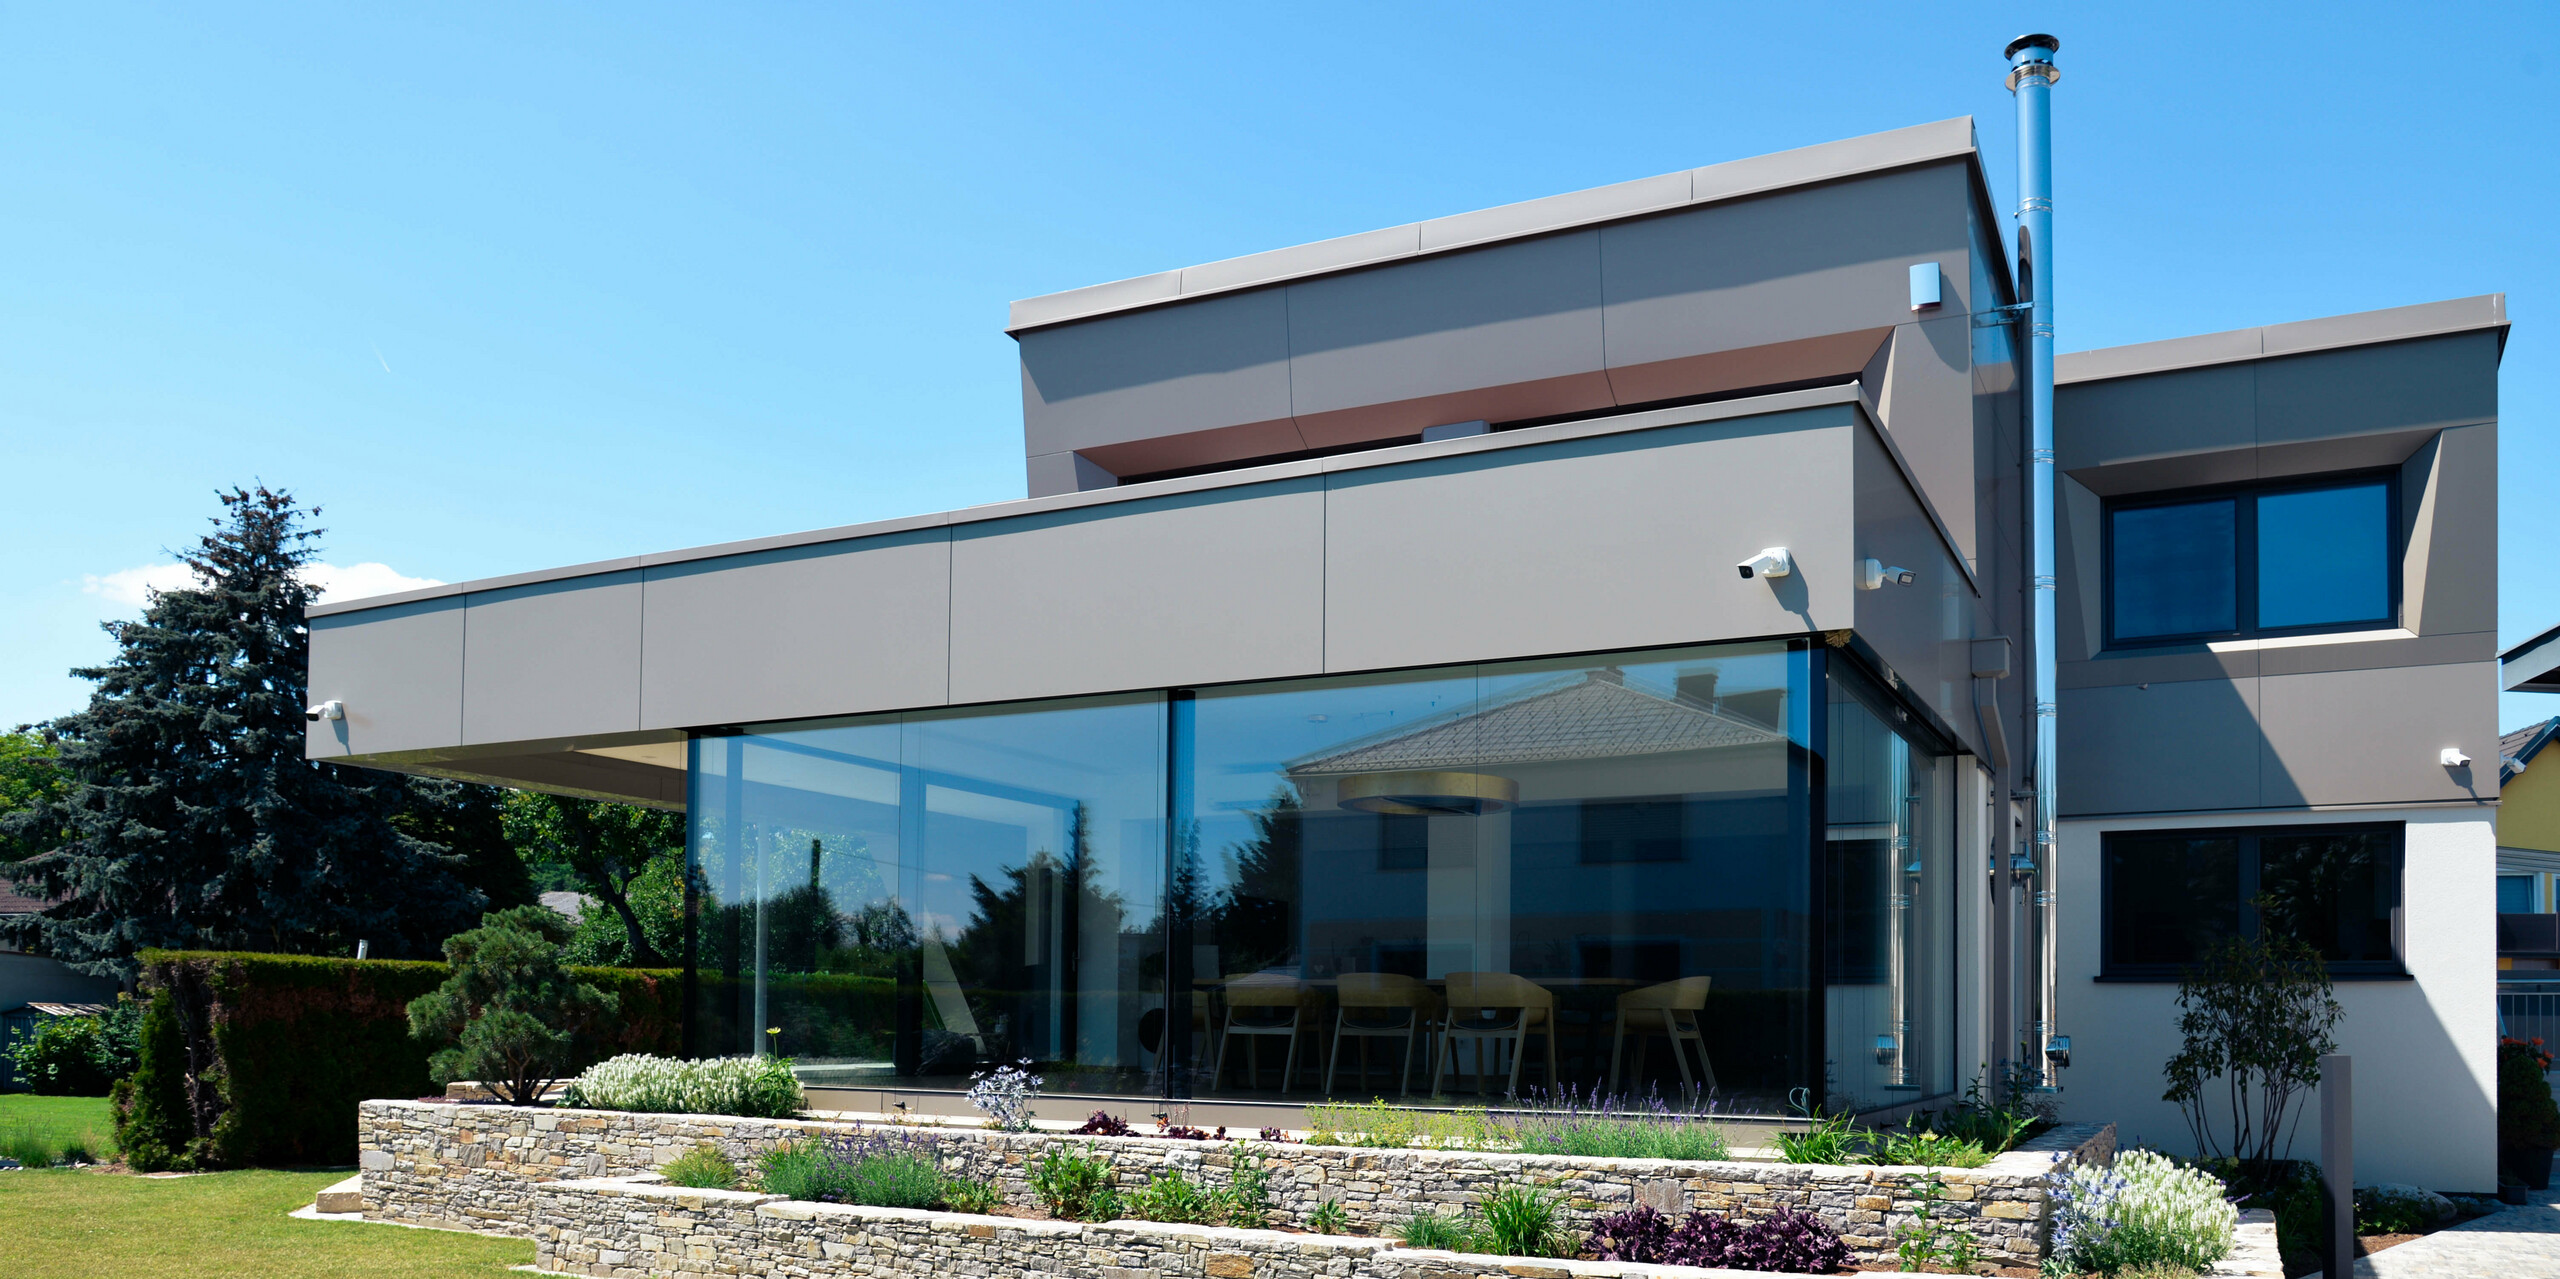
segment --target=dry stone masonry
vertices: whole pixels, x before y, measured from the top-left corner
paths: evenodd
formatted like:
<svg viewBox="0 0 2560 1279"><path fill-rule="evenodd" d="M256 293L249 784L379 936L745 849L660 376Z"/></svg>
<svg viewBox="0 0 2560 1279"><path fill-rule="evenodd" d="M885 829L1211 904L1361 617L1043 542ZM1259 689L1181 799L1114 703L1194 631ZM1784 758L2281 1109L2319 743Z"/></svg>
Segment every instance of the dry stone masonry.
<svg viewBox="0 0 2560 1279"><path fill-rule="evenodd" d="M1073 1136L1050 1132L1010 1134L960 1127L930 1128L951 1174L995 1182L1014 1205L1030 1205L1027 1168L1052 1143L1084 1142L1113 1161L1123 1189L1135 1189L1165 1167L1223 1184L1237 1152L1252 1149L1271 1170L1276 1225L1301 1228L1318 1205L1339 1200L1354 1229L1390 1232L1416 1210L1462 1208L1512 1183L1546 1188L1570 1206L1577 1223L1642 1202L1676 1217L1698 1207L1738 1217L1764 1214L1786 1204L1828 1219L1864 1262L1890 1259L1893 1229L1908 1219L1918 1192L1937 1179L1944 1187L1933 1218L1962 1220L1988 1261L2033 1266L2041 1255L2046 1207L2041 1179L2058 1158L2105 1162L2115 1154L2113 1126L2065 1125L1977 1170L1797 1165L1737 1161L1697 1162ZM782 1142L836 1137L878 1127L839 1120L775 1120L373 1100L360 1109L360 1143L366 1212L381 1219L536 1237L540 1211L567 1211L552 1202L556 1183L597 1183L645 1174L699 1144L710 1144L743 1167ZM1380 1274L1386 1271L1307 1269L1304 1274ZM840 1211L827 1205L792 1205L787 1211ZM1050 1225L1004 1218L1008 1230ZM808 1270L810 1274L870 1272L859 1268ZM1317 1237L1281 1234L1293 1248Z"/></svg>

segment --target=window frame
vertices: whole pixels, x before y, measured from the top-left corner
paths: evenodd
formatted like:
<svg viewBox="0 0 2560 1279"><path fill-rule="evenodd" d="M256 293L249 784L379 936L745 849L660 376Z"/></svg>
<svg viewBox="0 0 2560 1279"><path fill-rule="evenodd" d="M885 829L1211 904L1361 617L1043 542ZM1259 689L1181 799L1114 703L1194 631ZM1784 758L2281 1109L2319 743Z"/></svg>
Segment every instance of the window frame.
<svg viewBox="0 0 2560 1279"><path fill-rule="evenodd" d="M2353 632L2396 628L2402 623L2404 575L2400 565L2405 553L2399 469L2382 468L2115 496L2103 500L2100 518L2101 566L2099 587L2104 648L2115 649L2187 645L2213 640ZM2356 487L2379 482L2385 490L2387 604L2383 617L2370 620L2267 627L2258 625L2258 501L2265 497L2328 489ZM2115 517L2121 511L2177 506L2224 498L2234 500L2235 592L2232 629L2124 637L2117 631Z"/></svg>
<svg viewBox="0 0 2560 1279"><path fill-rule="evenodd" d="M2118 837L2145 839L2230 839L2238 843L2239 937L2257 937L2261 921L2254 900L2260 888L2263 865L2261 841L2267 837L2368 831L2385 836L2388 872L2394 889L2390 918L2390 960L2331 960L2325 964L2331 980L2411 980L2406 961L2406 822L2342 822L2328 823L2180 828L2128 828L2101 832L2099 852L2100 914L2099 982L2172 983L2182 981L2186 964L2121 963L2116 960L2115 869L2109 846Z"/></svg>

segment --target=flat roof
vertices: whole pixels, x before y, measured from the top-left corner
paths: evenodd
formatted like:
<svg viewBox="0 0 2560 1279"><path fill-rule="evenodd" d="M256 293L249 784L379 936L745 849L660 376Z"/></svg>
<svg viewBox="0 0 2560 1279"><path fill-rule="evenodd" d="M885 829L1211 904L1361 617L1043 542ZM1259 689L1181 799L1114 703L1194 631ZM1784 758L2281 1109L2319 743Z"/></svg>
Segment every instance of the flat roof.
<svg viewBox="0 0 2560 1279"><path fill-rule="evenodd" d="M1970 115L1924 124L1248 255L1013 301L1006 330L1010 333L1502 242L1607 222L1977 154L1973 119Z"/></svg>
<svg viewBox="0 0 2560 1279"><path fill-rule="evenodd" d="M380 595L314 603L305 612L314 618L635 569L997 520L1051 511L1091 507L1405 463L1423 459L1495 451L1688 424L1786 413L1829 405L1856 405L1870 422L1876 415L1863 387L1851 382L1699 404L1632 412L1429 442L1397 445L1085 491L990 503L958 509L523 572ZM1883 438L1914 493L1922 493L1893 440ZM1942 542L1953 545L1942 524L1937 532Z"/></svg>
<svg viewBox="0 0 2560 1279"><path fill-rule="evenodd" d="M2560 692L2560 626L2555 626L2501 653L2502 685L2505 691L2544 692Z"/></svg>
<svg viewBox="0 0 2560 1279"><path fill-rule="evenodd" d="M2502 347L2508 323L2503 292L2057 355L2056 384L2094 381L2485 329L2500 330Z"/></svg>

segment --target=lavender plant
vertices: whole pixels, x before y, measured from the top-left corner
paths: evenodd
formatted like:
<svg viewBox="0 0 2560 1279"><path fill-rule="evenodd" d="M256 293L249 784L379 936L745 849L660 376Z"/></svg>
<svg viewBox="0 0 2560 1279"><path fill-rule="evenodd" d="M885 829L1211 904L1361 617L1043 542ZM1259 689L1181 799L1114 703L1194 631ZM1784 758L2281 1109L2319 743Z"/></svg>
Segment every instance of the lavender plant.
<svg viewBox="0 0 2560 1279"><path fill-rule="evenodd" d="M968 1099L975 1108L988 1115L991 1126L1006 1132L1024 1132L1032 1129L1031 1105L1037 1098L1044 1081L1041 1076L1030 1073L1031 1060L1023 1057L1018 1064L973 1074Z"/></svg>
<svg viewBox="0 0 2560 1279"><path fill-rule="evenodd" d="M1705 1118L1713 1111L1691 1112L1674 1109L1657 1093L1609 1095L1595 1085L1587 1094L1568 1087L1560 1091L1533 1093L1523 1109L1496 1117L1517 1150L1527 1153L1604 1157L1691 1160L1719 1160L1729 1157L1729 1143L1722 1132Z"/></svg>

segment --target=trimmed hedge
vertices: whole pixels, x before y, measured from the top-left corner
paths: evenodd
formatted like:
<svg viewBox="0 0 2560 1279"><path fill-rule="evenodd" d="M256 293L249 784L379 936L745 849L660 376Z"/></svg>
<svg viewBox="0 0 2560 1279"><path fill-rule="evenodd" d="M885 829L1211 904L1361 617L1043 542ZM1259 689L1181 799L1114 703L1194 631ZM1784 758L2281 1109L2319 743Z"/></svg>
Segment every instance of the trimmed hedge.
<svg viewBox="0 0 2560 1279"><path fill-rule="evenodd" d="M355 1160L357 1104L365 1099L416 1097L436 1092L428 1074L429 1048L408 1035L406 1004L440 985L448 975L445 963L238 953L146 950L139 957L145 1010L139 1068L115 1092L117 1139L128 1163L139 1169L348 1164ZM576 976L620 997L620 1011L607 1033L581 1048L579 1065L628 1052L675 1053L681 1037L680 974L673 970L576 968Z"/></svg>

